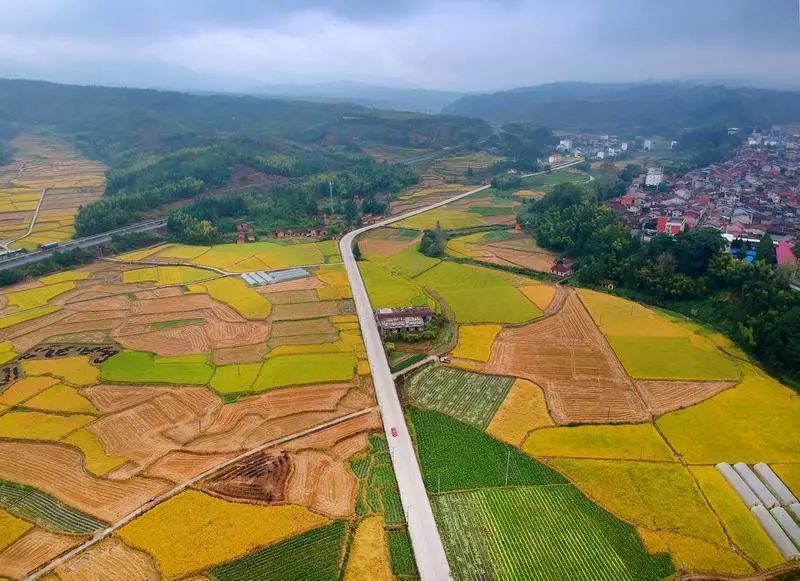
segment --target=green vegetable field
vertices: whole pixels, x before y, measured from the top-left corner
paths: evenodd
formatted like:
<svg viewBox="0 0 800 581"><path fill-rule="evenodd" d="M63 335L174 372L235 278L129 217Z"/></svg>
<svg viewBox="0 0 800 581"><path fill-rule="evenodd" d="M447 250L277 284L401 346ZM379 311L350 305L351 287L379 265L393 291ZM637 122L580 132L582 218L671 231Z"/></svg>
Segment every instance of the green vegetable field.
<svg viewBox="0 0 800 581"><path fill-rule="evenodd" d="M589 501L573 487L567 484L552 486L530 486L478 490L437 495L433 497L433 506L455 579L501 579L530 580L562 578L567 579L648 580L666 577L673 571L668 554L649 555L632 527L619 521Z"/></svg>
<svg viewBox="0 0 800 581"><path fill-rule="evenodd" d="M508 393L514 380L510 378L482 375L459 369L434 365L424 368L413 376L408 386L408 393L412 405L441 412L480 429L485 429Z"/></svg>

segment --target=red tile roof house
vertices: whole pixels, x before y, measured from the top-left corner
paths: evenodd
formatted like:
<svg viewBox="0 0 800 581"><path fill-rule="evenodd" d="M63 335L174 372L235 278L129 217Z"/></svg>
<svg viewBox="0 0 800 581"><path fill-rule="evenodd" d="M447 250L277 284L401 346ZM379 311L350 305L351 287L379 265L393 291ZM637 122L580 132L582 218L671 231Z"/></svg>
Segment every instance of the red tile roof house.
<svg viewBox="0 0 800 581"><path fill-rule="evenodd" d="M777 264L780 266L784 265L797 266L797 258L793 251L792 244L787 241L783 241L777 244L776 253Z"/></svg>
<svg viewBox="0 0 800 581"><path fill-rule="evenodd" d="M686 223L684 219L680 218L672 218L660 217L657 222L657 226L656 230L658 234L663 234L665 233L674 236L682 232L686 229Z"/></svg>
<svg viewBox="0 0 800 581"><path fill-rule="evenodd" d="M573 271L572 267L573 265L573 259L566 257L557 260L550 270L550 273L555 276L562 278L564 278L571 275Z"/></svg>

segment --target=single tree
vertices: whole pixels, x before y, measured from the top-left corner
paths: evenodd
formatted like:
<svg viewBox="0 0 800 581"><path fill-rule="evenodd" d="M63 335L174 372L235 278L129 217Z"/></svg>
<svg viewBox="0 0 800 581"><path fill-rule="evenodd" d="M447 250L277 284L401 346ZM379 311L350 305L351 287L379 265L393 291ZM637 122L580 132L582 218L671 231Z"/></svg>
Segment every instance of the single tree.
<svg viewBox="0 0 800 581"><path fill-rule="evenodd" d="M771 236L767 233L762 238L759 243L757 248L756 259L766 262L768 264L776 264L776 254L774 242Z"/></svg>

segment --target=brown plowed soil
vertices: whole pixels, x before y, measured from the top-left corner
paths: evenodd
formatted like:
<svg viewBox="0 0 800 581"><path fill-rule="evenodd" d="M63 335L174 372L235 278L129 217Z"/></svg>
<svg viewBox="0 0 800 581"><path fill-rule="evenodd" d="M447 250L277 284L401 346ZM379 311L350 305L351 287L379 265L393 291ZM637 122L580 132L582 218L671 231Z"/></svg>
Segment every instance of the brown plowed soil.
<svg viewBox="0 0 800 581"><path fill-rule="evenodd" d="M234 456L234 453L222 454L199 454L182 451L174 451L167 454L150 465L142 474L146 476L165 479L177 483L183 483Z"/></svg>
<svg viewBox="0 0 800 581"><path fill-rule="evenodd" d="M277 453L265 451L260 451L224 469L212 477L201 482L197 487L201 490L234 501L241 500L268 504L282 502L284 498L284 487L291 468L289 455L285 453Z"/></svg>
<svg viewBox="0 0 800 581"><path fill-rule="evenodd" d="M73 581L114 581L118 580L155 581L163 579L152 557L146 553L132 548L117 538L109 537L57 568L55 572L58 579Z"/></svg>
<svg viewBox="0 0 800 581"><path fill-rule="evenodd" d="M267 442L278 439L284 436L305 430L337 418L345 414L339 410L330 412L307 412L265 421L258 430L251 432L245 440L245 448L252 448Z"/></svg>
<svg viewBox="0 0 800 581"><path fill-rule="evenodd" d="M220 398L205 388L184 388L170 391L153 396L132 407L105 416L92 423L88 428L98 437L108 455L125 457L143 467L169 452L178 449L184 444L198 435L204 427L210 424L212 415L223 406Z"/></svg>
<svg viewBox="0 0 800 581"><path fill-rule="evenodd" d="M313 276L308 278L300 279L289 281L281 282L274 284L257 287L254 289L261 294L272 295L270 294L293 291L315 290L326 285L321 281Z"/></svg>
<svg viewBox="0 0 800 581"><path fill-rule="evenodd" d="M636 381L636 385L652 414L659 415L671 411L684 408L701 402L731 387L736 386L735 382L702 381L694 382L664 381L653 381L642 380Z"/></svg>
<svg viewBox="0 0 800 581"><path fill-rule="evenodd" d="M485 368L488 373L511 375L531 380L544 390L550 412L557 424L581 423L637 422L648 419L649 415L636 389L575 293L570 292L559 312L537 323L515 328L505 328L494 342L490 358Z"/></svg>
<svg viewBox="0 0 800 581"><path fill-rule="evenodd" d="M197 438L186 446L187 449L197 453L215 453L240 452L252 446L247 446L245 443L252 432L260 429L264 422L262 418L256 415L249 415L242 418L226 432L217 432L205 434Z"/></svg>
<svg viewBox="0 0 800 581"><path fill-rule="evenodd" d="M365 377L360 379L359 384L350 390L340 402L340 407L354 411L371 407L376 405L375 391L370 377Z"/></svg>
<svg viewBox="0 0 800 581"><path fill-rule="evenodd" d="M172 287L168 287L143 290L135 295L137 299L143 300L162 299L174 297L179 297L183 295L183 290L179 287L176 286ZM194 296L204 296L199 294Z"/></svg>
<svg viewBox="0 0 800 581"><path fill-rule="evenodd" d="M0 441L0 478L32 486L53 495L80 510L104 520L112 522L127 514L148 500L165 491L170 485L165 481L136 477L123 482L115 482L89 475L83 467L83 455L77 449L56 444Z"/></svg>
<svg viewBox="0 0 800 581"><path fill-rule="evenodd" d="M83 541L83 538L74 536L52 533L40 528L34 528L0 553L0 574L12 578L21 578Z"/></svg>
<svg viewBox="0 0 800 581"><path fill-rule="evenodd" d="M215 365L239 364L242 363L259 362L263 361L267 351L267 345L262 343L260 344L249 345L238 347L231 347L214 350L212 356Z"/></svg>
<svg viewBox="0 0 800 581"><path fill-rule="evenodd" d="M279 305L274 306L272 312L271 319L276 321L310 319L330 316L339 314L339 303L336 301L321 301L313 303L306 303Z"/></svg>

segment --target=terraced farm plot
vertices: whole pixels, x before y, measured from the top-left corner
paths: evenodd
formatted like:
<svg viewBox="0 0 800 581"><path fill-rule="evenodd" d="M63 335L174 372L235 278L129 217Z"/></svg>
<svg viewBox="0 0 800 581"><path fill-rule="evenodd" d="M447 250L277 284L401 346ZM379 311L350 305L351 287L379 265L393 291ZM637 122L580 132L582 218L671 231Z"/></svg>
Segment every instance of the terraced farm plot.
<svg viewBox="0 0 800 581"><path fill-rule="evenodd" d="M428 492L469 489L511 485L561 484L565 480L556 472L519 451L488 436L478 429L450 418L436 411L423 411L412 408L407 412L413 427L421 468Z"/></svg>
<svg viewBox="0 0 800 581"><path fill-rule="evenodd" d="M628 425L593 425L549 428L540 430L530 435L522 448L533 457L559 457L645 460L667 462L677 462L672 451L650 423Z"/></svg>
<svg viewBox="0 0 800 581"><path fill-rule="evenodd" d="M589 178L586 173L576 170L555 171L526 178L523 179L523 184L525 188L541 191L548 192L552 190L554 186L563 183L586 183Z"/></svg>
<svg viewBox="0 0 800 581"><path fill-rule="evenodd" d="M232 503L190 490L162 503L118 531L118 535L128 544L146 551L155 557L161 572L168 577L180 576L192 571L214 566L263 546L326 524L329 520L299 506L262 506Z"/></svg>
<svg viewBox="0 0 800 581"><path fill-rule="evenodd" d="M361 521L354 535L348 558L344 577L344 581L359 581L363 579L370 579L376 581L394 581L389 562L384 531L383 520L380 516L372 516Z"/></svg>
<svg viewBox="0 0 800 581"><path fill-rule="evenodd" d="M735 380L739 378L739 373L734 362L715 346L712 341L654 311L630 301L592 291L583 290L578 293L595 321L603 332L628 373L636 379L706 380ZM695 403L690 396L688 404Z"/></svg>
<svg viewBox="0 0 800 581"><path fill-rule="evenodd" d="M657 425L671 445L691 464L713 464L733 458L748 463L795 463L800 462L800 449L794 444L800 440L800 402L795 392L755 367L743 364L743 380L739 385L691 407L666 414L656 420Z"/></svg>
<svg viewBox="0 0 800 581"><path fill-rule="evenodd" d="M369 295L370 301L375 308L386 307L423 306L431 302L425 294L421 286L409 278L394 274L386 267L378 263L367 261L359 263L359 268Z"/></svg>
<svg viewBox="0 0 800 581"><path fill-rule="evenodd" d="M454 312L458 323L520 323L529 321L542 316L542 311L532 303L502 275L489 269L449 262L443 262L419 275L415 280L418 284L430 288L440 295Z"/></svg>
<svg viewBox="0 0 800 581"><path fill-rule="evenodd" d="M618 460L602 460L558 458L551 461L551 465L567 476L585 494L607 510L630 523L647 529L667 531L712 542L720 547L726 547L729 543L716 516L707 503L696 483L687 469L679 463Z"/></svg>
<svg viewBox="0 0 800 581"><path fill-rule="evenodd" d="M579 492L569 485L556 486L530 486L478 490L437 495L432 498L433 507L455 579L605 579L611 580L630 579L648 580L667 577L672 571L669 555L650 556L631 526L622 523L584 498Z"/></svg>
<svg viewBox="0 0 800 581"><path fill-rule="evenodd" d="M92 415L71 415L67 416L33 411L9 411L0 415L0 438L35 440L59 440L71 432L80 428L95 419Z"/></svg>
<svg viewBox="0 0 800 581"><path fill-rule="evenodd" d="M101 372L103 379L114 382L143 383L166 383L204 385L208 383L214 371L213 367L205 362L205 358L191 360L181 357L162 357L151 353L135 351L123 351L101 365Z"/></svg>
<svg viewBox="0 0 800 581"><path fill-rule="evenodd" d="M238 581L242 579L261 579L265 581L283 581L287 580L308 581L338 581L344 543L348 534L348 526L346 521L338 521L329 525L314 529L268 547L258 550L238 559L211 569L212 577L219 581Z"/></svg>
<svg viewBox="0 0 800 581"><path fill-rule="evenodd" d="M12 515L4 510L0 510L0 552L13 543L24 534L31 529L33 525Z"/></svg>
<svg viewBox="0 0 800 581"><path fill-rule="evenodd" d="M467 235L449 240L446 249L447 253L456 257L464 257L502 266L519 267L541 272L548 273L553 265L556 257L553 253L538 246L528 234L520 232L493 231L485 233Z"/></svg>
<svg viewBox="0 0 800 581"><path fill-rule="evenodd" d="M153 260L183 259L197 265L212 267L235 273L249 272L255 270L269 270L326 263L338 261L338 253L334 253L327 242L309 242L287 243L262 241L243 245L227 244L208 247L191 246L178 244L172 245L147 258Z"/></svg>
<svg viewBox="0 0 800 581"><path fill-rule="evenodd" d="M554 425L553 421L549 414L543 392L537 385L525 380L517 379L513 384L510 392L497 411L486 429L487 433L497 439L519 448L530 432L537 429Z"/></svg>
<svg viewBox="0 0 800 581"><path fill-rule="evenodd" d="M284 386L343 381L350 381L354 374L356 360L352 353L327 353L321 354L307 355L303 354L282 356L269 358L263 365L253 385L254 391L261 391Z"/></svg>
<svg viewBox="0 0 800 581"><path fill-rule="evenodd" d="M91 534L108 525L101 521L66 505L50 495L31 487L7 481L0 480L0 506L15 516L52 532L79 535Z"/></svg>
<svg viewBox="0 0 800 581"><path fill-rule="evenodd" d="M271 306L268 300L246 285L242 279L227 277L210 281L202 285L207 291L211 297L230 306L245 318L250 320L267 318L271 311Z"/></svg>
<svg viewBox="0 0 800 581"><path fill-rule="evenodd" d="M511 388L513 378L486 376L458 369L436 365L429 365L414 375L408 383L407 391L411 404L420 408L433 410L444 413L480 429L485 429Z"/></svg>

